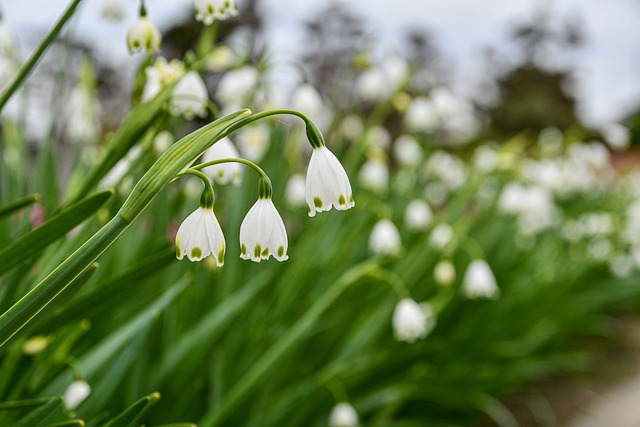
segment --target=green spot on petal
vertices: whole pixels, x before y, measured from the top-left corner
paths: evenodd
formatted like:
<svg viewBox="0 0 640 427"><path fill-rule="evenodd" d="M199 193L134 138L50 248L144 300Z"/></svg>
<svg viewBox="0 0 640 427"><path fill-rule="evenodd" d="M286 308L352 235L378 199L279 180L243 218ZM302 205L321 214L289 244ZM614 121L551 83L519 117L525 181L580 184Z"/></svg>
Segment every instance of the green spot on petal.
<svg viewBox="0 0 640 427"><path fill-rule="evenodd" d="M224 263L224 247L222 247L219 251L217 255L217 260L219 265L225 264Z"/></svg>
<svg viewBox="0 0 640 427"><path fill-rule="evenodd" d="M261 254L263 258L264 257L268 257L270 252L269 249L270 248L265 248L265 250L263 250Z"/></svg>
<svg viewBox="0 0 640 427"><path fill-rule="evenodd" d="M279 246L278 251L278 255L279 257L283 257L284 253L284 248L283 246Z"/></svg>
<svg viewBox="0 0 640 427"><path fill-rule="evenodd" d="M242 255L246 255L247 252L246 247L244 243L242 243L241 246L241 253Z"/></svg>
<svg viewBox="0 0 640 427"><path fill-rule="evenodd" d="M340 194L338 201L341 206L345 206L346 204L346 200L344 195Z"/></svg>
<svg viewBox="0 0 640 427"><path fill-rule="evenodd" d="M354 199L352 193L349 197L350 202L353 203L354 203Z"/></svg>
<svg viewBox="0 0 640 427"><path fill-rule="evenodd" d="M202 252L201 248L197 247L193 247L191 251L191 258L201 258L202 256Z"/></svg>
<svg viewBox="0 0 640 427"><path fill-rule="evenodd" d="M314 200L314 204L316 208L322 208L323 204L322 200L318 197L315 197Z"/></svg>
<svg viewBox="0 0 640 427"><path fill-rule="evenodd" d="M260 244L258 244L255 246L254 253L254 258L260 258L261 251L261 247Z"/></svg>

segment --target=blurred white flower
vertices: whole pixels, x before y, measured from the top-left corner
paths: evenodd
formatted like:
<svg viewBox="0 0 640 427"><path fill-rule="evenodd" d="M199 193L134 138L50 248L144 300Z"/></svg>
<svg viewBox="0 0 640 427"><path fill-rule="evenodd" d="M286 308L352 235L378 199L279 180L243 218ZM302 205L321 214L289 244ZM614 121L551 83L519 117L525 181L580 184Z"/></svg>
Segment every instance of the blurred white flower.
<svg viewBox="0 0 640 427"><path fill-rule="evenodd" d="M172 115L177 116L182 115L188 120L192 119L196 116L205 117L207 113L207 105L209 100L208 96L208 92L204 82L198 73L194 71L190 71L183 76L173 89L170 102L169 108Z"/></svg>
<svg viewBox="0 0 640 427"><path fill-rule="evenodd" d="M303 174L293 174L289 179L286 186L285 193L285 199L290 206L295 207L301 207L306 205L306 187L305 178Z"/></svg>
<svg viewBox="0 0 640 427"><path fill-rule="evenodd" d="M389 171L385 159L380 156L375 156L363 163L358 176L360 185L365 188L377 193L381 193L387 188L389 180Z"/></svg>
<svg viewBox="0 0 640 427"><path fill-rule="evenodd" d="M182 260L185 254L190 261L199 261L208 256L213 254L217 266L220 267L224 264L225 244L225 239L221 228L212 208L199 207L182 222L176 235L176 253L177 259Z"/></svg>
<svg viewBox="0 0 640 427"><path fill-rule="evenodd" d="M0 18L0 54L3 54L7 56L11 56L15 49L15 42L13 37L1 17Z"/></svg>
<svg viewBox="0 0 640 427"><path fill-rule="evenodd" d="M409 66L406 60L401 55L393 54L385 57L381 64L381 67L387 79L389 85L393 90L397 90L405 81L409 75Z"/></svg>
<svg viewBox="0 0 640 427"><path fill-rule="evenodd" d="M303 112L306 115L321 129L325 127L328 123L329 117L329 113L319 92L311 84L302 84L294 89L290 98L290 105L292 109Z"/></svg>
<svg viewBox="0 0 640 427"><path fill-rule="evenodd" d="M350 114L345 117L342 121L341 126L341 130L345 137L351 140L355 140L359 138L364 130L364 125L361 118L354 114Z"/></svg>
<svg viewBox="0 0 640 427"><path fill-rule="evenodd" d="M101 108L99 103L83 85L79 84L71 90L68 103L64 105L68 119L67 126L65 130L66 135L72 142L83 143L91 143L96 142L100 135L101 130L99 116Z"/></svg>
<svg viewBox="0 0 640 427"><path fill-rule="evenodd" d="M450 286L453 282L456 276L456 272L455 267L451 261L443 260L438 262L434 268L434 279L437 284L444 287Z"/></svg>
<svg viewBox="0 0 640 427"><path fill-rule="evenodd" d="M206 25L210 25L216 20L224 20L231 17L237 16L238 12L237 4L235 0L194 0L195 14L195 19Z"/></svg>
<svg viewBox="0 0 640 427"><path fill-rule="evenodd" d="M253 162L259 162L264 156L269 146L271 131L269 125L262 123L248 125L237 131L236 142L242 157Z"/></svg>
<svg viewBox="0 0 640 427"><path fill-rule="evenodd" d="M405 124L410 131L419 132L432 132L437 125L437 113L434 106L429 99L422 97L417 97L410 104L405 114L404 120Z"/></svg>
<svg viewBox="0 0 640 427"><path fill-rule="evenodd" d="M437 150L430 155L425 165L425 169L427 173L440 179L449 189L454 190L459 188L465 183L467 176L467 171L463 162L459 157L442 150Z"/></svg>
<svg viewBox="0 0 640 427"><path fill-rule="evenodd" d="M462 290L465 296L470 299L476 299L480 298L495 299L499 297L500 291L497 285L495 277L489 265L483 260L474 260L468 266L463 279Z"/></svg>
<svg viewBox="0 0 640 427"><path fill-rule="evenodd" d="M612 122L601 126L600 130L606 142L612 149L617 150L624 150L628 148L630 144L630 136L629 129L622 125L617 123Z"/></svg>
<svg viewBox="0 0 640 427"><path fill-rule="evenodd" d="M336 404L332 410L329 417L329 423L330 427L354 427L358 425L358 415L354 408L348 403L344 402L339 402L341 403Z"/></svg>
<svg viewBox="0 0 640 427"><path fill-rule="evenodd" d="M369 241L369 250L375 255L397 255L400 251L402 249L401 238L398 230L394 223L386 219L382 219L375 224L370 234Z"/></svg>
<svg viewBox="0 0 640 427"><path fill-rule="evenodd" d="M146 16L140 16L128 30L126 39L128 49L130 54L143 50L145 50L149 53L159 50L162 42L162 36L158 30Z"/></svg>
<svg viewBox="0 0 640 427"><path fill-rule="evenodd" d="M433 214L431 209L427 202L421 199L414 199L406 206L404 214L404 222L408 229L418 231L426 230L431 225L433 218Z"/></svg>
<svg viewBox="0 0 640 427"><path fill-rule="evenodd" d="M220 184L224 185L230 183L234 185L239 185L242 177L242 164L235 162L229 162L206 167L203 170L206 174ZM216 160L228 158L240 158L238 151L229 138L225 137L218 141L204 152L202 161L203 163Z"/></svg>
<svg viewBox="0 0 640 427"><path fill-rule="evenodd" d="M212 72L216 72L229 69L237 62L237 54L229 47L224 45L220 45L213 48L209 54L208 53L205 59L205 70Z"/></svg>
<svg viewBox="0 0 640 427"><path fill-rule="evenodd" d="M162 154L174 143L175 139L172 133L168 131L163 131L158 133L154 139L153 147L155 154L159 156Z"/></svg>
<svg viewBox="0 0 640 427"><path fill-rule="evenodd" d="M48 346L52 339L50 337L42 335L35 335L24 342L22 348L23 354L27 355L32 356L36 355L40 353Z"/></svg>
<svg viewBox="0 0 640 427"><path fill-rule="evenodd" d="M64 405L67 409L71 411L76 409L89 395L91 391L91 388L87 382L82 380L77 380L70 383L63 395L63 401Z"/></svg>
<svg viewBox="0 0 640 427"><path fill-rule="evenodd" d="M450 225L445 223L442 223L435 226L432 231L429 239L429 243L434 247L438 249L442 249L451 243L453 239L454 233L453 229Z"/></svg>
<svg viewBox="0 0 640 427"><path fill-rule="evenodd" d="M287 251L288 247L287 233L282 219L270 197L266 198L259 198L246 215L240 227L240 239L241 253L240 257L245 260L249 259L255 262L259 262L264 259L268 259L272 255L279 261L284 261L288 259Z"/></svg>
<svg viewBox="0 0 640 427"><path fill-rule="evenodd" d="M606 238L600 237L594 239L589 242L587 246L587 250L589 254L592 259L598 262L602 262L610 258L613 252L613 246L610 240Z"/></svg>
<svg viewBox="0 0 640 427"><path fill-rule="evenodd" d="M624 253L617 253L612 256L609 260L609 268L612 274L617 278L624 278L629 277L632 272L634 267L634 260L632 256Z"/></svg>
<svg viewBox="0 0 640 427"><path fill-rule="evenodd" d="M361 73L357 78L355 84L355 91L359 99L366 102L378 102L387 98L391 95L393 88L383 70L378 68L372 68Z"/></svg>
<svg viewBox="0 0 640 427"><path fill-rule="evenodd" d="M248 65L238 69L228 71L220 80L217 87L216 95L222 105L227 105L240 106L244 104L252 91L254 91L258 83L259 73L255 67Z"/></svg>
<svg viewBox="0 0 640 427"><path fill-rule="evenodd" d="M143 102L148 101L155 97L165 85L171 84L181 78L185 73L185 67L183 62L177 59L172 59L169 63L164 57L158 57L155 61L153 65L145 68L146 80L141 99Z"/></svg>
<svg viewBox="0 0 640 427"><path fill-rule="evenodd" d="M388 131L382 126L373 126L367 130L365 137L367 146L379 148L385 150L389 148L391 140L391 137Z"/></svg>
<svg viewBox="0 0 640 427"><path fill-rule="evenodd" d="M509 183L503 190L498 201L499 209L505 213L517 215L519 230L526 235L534 234L548 228L555 223L556 215L556 208L552 195L548 189L537 186L526 187L518 183Z"/></svg>
<svg viewBox="0 0 640 427"><path fill-rule="evenodd" d="M123 0L103 0L102 2L101 15L103 19L111 21L119 22L124 19L126 14Z"/></svg>
<svg viewBox="0 0 640 427"><path fill-rule="evenodd" d="M433 329L436 323L436 316L429 304L419 304L413 300L408 298L404 298L397 303L392 316L392 324L395 336L397 340L412 343L419 339L426 337Z"/></svg>
<svg viewBox="0 0 640 427"><path fill-rule="evenodd" d="M422 162L423 152L422 148L418 142L414 137L405 134L398 137L395 141L393 147L393 152L396 159L400 165L407 166L417 166Z"/></svg>
<svg viewBox="0 0 640 427"><path fill-rule="evenodd" d="M347 175L342 165L335 155L325 146L313 149L306 177L306 199L309 210L309 216L313 217L318 212L326 211L330 210L332 206L339 210L345 210L349 209L355 205L349 180Z"/></svg>
<svg viewBox="0 0 640 427"><path fill-rule="evenodd" d="M474 165L475 169L483 173L491 173L497 168L498 164L498 153L494 147L484 144L477 147L474 153Z"/></svg>
<svg viewBox="0 0 640 427"><path fill-rule="evenodd" d="M598 236L611 234L614 230L614 221L611 213L604 211L599 212L593 212L581 214L578 220L583 233L581 234L588 236Z"/></svg>

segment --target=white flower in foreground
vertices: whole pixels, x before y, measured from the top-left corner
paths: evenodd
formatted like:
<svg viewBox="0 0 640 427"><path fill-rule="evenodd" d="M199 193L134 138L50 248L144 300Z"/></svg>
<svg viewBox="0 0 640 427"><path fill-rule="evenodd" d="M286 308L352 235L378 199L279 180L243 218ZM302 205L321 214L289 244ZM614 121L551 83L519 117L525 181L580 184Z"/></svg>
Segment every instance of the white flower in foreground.
<svg viewBox="0 0 640 427"><path fill-rule="evenodd" d="M241 258L246 260L250 259L255 262L259 262L264 259L268 259L272 255L279 261L284 261L288 259L287 251L288 247L287 234L283 221L274 204L270 197L257 199L258 200L249 211L241 224L240 231Z"/></svg>
<svg viewBox="0 0 640 427"><path fill-rule="evenodd" d="M322 147L314 148L311 157L306 176L306 199L309 210L309 216L313 217L318 212L326 211L330 210L332 206L339 210L346 210L352 208L355 204L353 197L350 183L347 175L343 167L335 155L324 145Z"/></svg>
<svg viewBox="0 0 640 427"><path fill-rule="evenodd" d="M397 340L412 343L419 339L426 337L431 330L435 327L436 319L431 306L427 304L422 305L409 298L406 298L399 301L394 310L392 317L392 324L395 336Z"/></svg>
<svg viewBox="0 0 640 427"><path fill-rule="evenodd" d="M306 202L306 186L305 179L304 175L299 173L291 176L288 181L286 186L285 193L285 198L288 204L293 207L298 207L305 206Z"/></svg>
<svg viewBox="0 0 640 427"><path fill-rule="evenodd" d="M242 167L241 163L231 162L229 163L224 163L207 167L203 169L209 176L217 182L224 185L230 183L235 185L239 185L242 175ZM206 151L203 156L203 162L207 162L227 158L239 158L239 154L236 148L231 141L225 137L217 142Z"/></svg>
<svg viewBox="0 0 640 427"><path fill-rule="evenodd" d="M203 22L203 24L208 25L212 24L216 19L223 20L238 15L238 10L237 5L235 0L194 0L195 12L195 17L197 21Z"/></svg>
<svg viewBox="0 0 640 427"><path fill-rule="evenodd" d="M213 255L216 261L216 265L220 267L224 264L225 244L225 239L222 230L214 213L212 208L200 207L187 217L179 227L176 237L176 253L177 259L181 260L186 255L190 261L199 261L208 256Z"/></svg>
<svg viewBox="0 0 640 427"><path fill-rule="evenodd" d="M66 408L71 411L77 408L89 395L91 391L91 388L88 383L82 380L76 380L69 385L65 391L63 397L63 401Z"/></svg>
<svg viewBox="0 0 640 427"><path fill-rule="evenodd" d="M192 119L195 115L202 117L207 115L208 92L204 82L198 73L191 71L184 75L173 89L169 109L174 116L182 115L188 120Z"/></svg>
<svg viewBox="0 0 640 427"><path fill-rule="evenodd" d="M406 207L404 215L404 220L408 229L417 231L426 230L431 225L433 218L433 213L427 202L421 199L414 199Z"/></svg>
<svg viewBox="0 0 640 427"><path fill-rule="evenodd" d="M102 18L110 21L119 22L123 20L125 16L125 9L124 5L123 0L103 0L102 4L101 13Z"/></svg>
<svg viewBox="0 0 640 427"><path fill-rule="evenodd" d="M149 53L151 53L160 49L162 38L160 33L157 29L146 16L140 16L136 22L129 28L126 39L128 49L130 54L140 51L144 49Z"/></svg>
<svg viewBox="0 0 640 427"><path fill-rule="evenodd" d="M437 263L434 269L434 279L437 284L441 286L450 286L454 281L456 276L456 272L455 267L452 262L447 260L444 260Z"/></svg>
<svg viewBox="0 0 640 427"><path fill-rule="evenodd" d="M394 223L386 219L378 221L374 226L371 232L369 240L369 248L372 253L376 255L391 255L398 254L402 248L400 235L398 230Z"/></svg>
<svg viewBox="0 0 640 427"><path fill-rule="evenodd" d="M354 408L348 403L344 402L339 402L341 403L336 404L332 410L329 417L329 425L332 427L353 427L357 426L358 422L358 415Z"/></svg>
<svg viewBox="0 0 640 427"><path fill-rule="evenodd" d="M500 291L497 285L495 277L489 265L483 260L474 260L469 265L466 271L463 279L462 290L466 297L472 299L483 298L494 299L498 298Z"/></svg>

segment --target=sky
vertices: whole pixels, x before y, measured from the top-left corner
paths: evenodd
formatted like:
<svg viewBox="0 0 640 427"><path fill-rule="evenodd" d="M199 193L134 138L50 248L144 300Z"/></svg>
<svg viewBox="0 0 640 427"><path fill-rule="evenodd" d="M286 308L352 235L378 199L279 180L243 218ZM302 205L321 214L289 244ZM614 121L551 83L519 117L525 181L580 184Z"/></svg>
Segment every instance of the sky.
<svg viewBox="0 0 640 427"><path fill-rule="evenodd" d="M491 45L503 52L508 30L516 22L527 21L537 5L544 4L558 20L580 18L587 43L574 54L553 57L553 64L572 65L576 70L576 89L579 101L579 113L584 120L593 125L619 120L640 104L640 0L349 0L333 1L344 4L367 20L367 29L378 39L381 52L402 51L402 35L408 27L425 28L435 33L437 46L451 64L454 89L463 94L470 94L481 76L483 50ZM311 18L328 0L263 0L262 10L267 30L268 44L276 59L289 60L301 51L302 23ZM83 0L81 13L71 27L76 35L94 47L102 59L127 65L140 59L127 56L124 38L127 28L136 17L137 0L124 0L129 11L123 23L115 24L102 21L99 12L103 0ZM43 34L56 20L69 2L65 0L0 0L6 25L20 38L24 35ZM193 0L147 0L148 15L162 29L169 28L176 18L187 19L193 12Z"/></svg>

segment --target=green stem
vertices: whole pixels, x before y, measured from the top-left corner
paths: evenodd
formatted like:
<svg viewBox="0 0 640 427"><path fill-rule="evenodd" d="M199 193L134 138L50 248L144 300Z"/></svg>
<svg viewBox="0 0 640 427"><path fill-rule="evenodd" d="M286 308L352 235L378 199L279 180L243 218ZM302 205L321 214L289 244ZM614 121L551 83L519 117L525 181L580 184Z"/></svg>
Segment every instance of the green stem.
<svg viewBox="0 0 640 427"><path fill-rule="evenodd" d="M272 197L272 186L271 181L267 174L256 164L248 160L240 158L224 158L206 162L192 167L191 170L199 170L214 165L226 163L239 163L251 167L254 171L260 175L259 188L259 197L263 199ZM184 172L188 174L188 171Z"/></svg>
<svg viewBox="0 0 640 427"><path fill-rule="evenodd" d="M13 94L17 91L24 81L29 75L47 49L53 42L66 23L73 15L77 7L82 0L73 0L62 16L44 39L28 61L21 67L20 71L9 87L4 92L0 98L0 112L1 112Z"/></svg>
<svg viewBox="0 0 640 427"><path fill-rule="evenodd" d="M200 203L201 208L209 209L213 209L214 201L214 192L210 181L208 177L203 173L199 171L191 169L188 169L177 177L182 176L188 174L196 176L201 179L204 185L204 189L201 196Z"/></svg>

